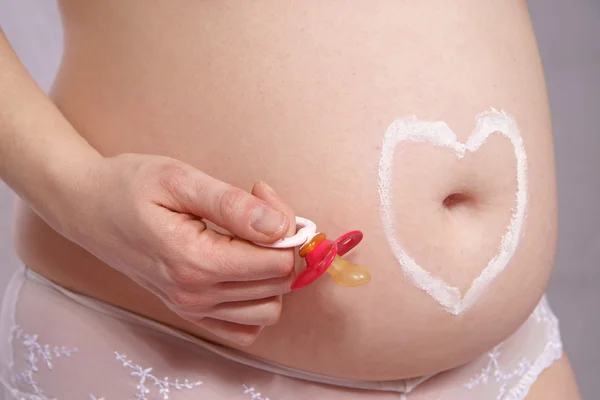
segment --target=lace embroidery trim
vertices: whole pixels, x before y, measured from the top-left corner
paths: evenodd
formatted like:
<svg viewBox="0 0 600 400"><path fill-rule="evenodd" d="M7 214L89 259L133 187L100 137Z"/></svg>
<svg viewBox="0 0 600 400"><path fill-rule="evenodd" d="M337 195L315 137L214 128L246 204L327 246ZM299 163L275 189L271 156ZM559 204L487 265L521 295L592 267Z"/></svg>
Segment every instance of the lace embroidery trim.
<svg viewBox="0 0 600 400"><path fill-rule="evenodd" d="M546 344L543 351L538 357L533 365L521 378L519 382L508 394L504 400L523 400L527 395L531 387L539 375L555 361L562 357L563 349L559 326L559 322L556 316L551 311L546 296L535 309L533 314L538 323L546 323L548 330L548 335Z"/></svg>
<svg viewBox="0 0 600 400"><path fill-rule="evenodd" d="M267 397L262 397L261 393L257 391L254 387L249 387L244 384L245 385L242 385L244 389L243 393L249 395L251 400L271 400Z"/></svg>
<svg viewBox="0 0 600 400"><path fill-rule="evenodd" d="M488 353L489 361L479 374L469 380L463 387L470 389L482 384L486 386L491 379L495 379L500 384L496 400L523 400L528 393L530 388L541 372L562 356L562 342L560 336L558 320L552 313L545 297L536 308L532 315L536 322L546 324L548 333L546 344L543 351L532 364L524 357L512 371L506 372L502 370L499 360L501 353L502 344L495 347ZM22 400L50 400L39 385L34 376L40 369L39 364L41 360L49 371L52 367L54 358L70 357L77 352L77 348L68 348L64 346L52 346L48 344L41 345L38 340L38 335L27 334L18 324L12 330L14 338L19 339L26 350L26 367L23 372L15 374L13 378L15 383L27 386L32 390L32 394L19 394L18 398ZM190 382L186 379L181 382L178 378L172 383L167 376L161 380L152 374L153 368L146 368L134 363L123 354L115 352L115 357L124 367L133 371L129 374L139 380L136 389L135 400L149 400L146 396L155 388L164 400L168 400L172 390L193 389L203 384L203 381ZM252 400L271 400L263 395L255 388L242 384L243 394ZM520 378L517 384L508 391L508 382L516 378ZM90 394L89 400L105 400L104 396L99 398ZM402 399L408 399L408 394L402 394Z"/></svg>
<svg viewBox="0 0 600 400"><path fill-rule="evenodd" d="M42 361L48 370L53 370L53 358L68 357L77 352L77 348L68 348L64 346L52 346L48 344L41 345L38 340L38 335L31 335L26 333L19 325L12 327L12 333L13 337L19 340L26 350L26 366L24 371L13 376L14 383L29 387L34 392L21 397L21 399L36 400L47 400L48 398L36 380L34 375L40 370L39 362Z"/></svg>
<svg viewBox="0 0 600 400"><path fill-rule="evenodd" d="M45 393L35 378L35 374L39 372L41 361L48 370L52 370L54 358L70 357L79 350L74 347L59 346L39 343L39 336L26 333L22 327L17 325L12 328L12 339L18 339L26 351L25 357L26 365L24 372L15 373L13 377L14 383L29 388L33 393L25 394L15 389L12 393L21 400L56 400ZM130 375L136 378L138 382L136 387L135 400L148 400L147 395L151 393L153 389L162 395L163 400L168 400L170 395L173 390L193 389L203 384L202 381L191 382L187 379L170 381L169 377L159 378L152 374L153 368L145 368L135 363L124 354L115 352L115 359L120 362L124 368L131 370ZM255 388L242 384L243 394L247 395L252 400L271 400L264 396ZM99 398L90 393L89 400L106 400L103 396Z"/></svg>
<svg viewBox="0 0 600 400"><path fill-rule="evenodd" d="M560 336L558 319L553 314L550 309L545 296L534 311L532 315L536 320L536 322L545 324L547 328L547 340L544 349L533 364L526 357L522 358L515 369L509 373L503 371L498 360L502 344L495 347L488 354L489 360L487 365L483 368L481 372L464 385L466 388L471 389L482 384L486 385L492 377L501 384L497 394L496 400L524 400L534 382L540 374L554 362L562 356L562 342ZM516 377L520 378L514 387L507 393L508 382Z"/></svg>
<svg viewBox="0 0 600 400"><path fill-rule="evenodd" d="M531 368L531 363L525 358L522 359L514 370L508 373L503 371L498 360L501 354L500 350L503 344L501 344L493 348L488 354L489 359L488 363L479 374L472 378L465 386L466 388L471 389L482 384L486 385L489 379L493 376L498 383L501 383L496 400L501 400L506 393L508 382L516 377L522 377L527 370Z"/></svg>
<svg viewBox="0 0 600 400"><path fill-rule="evenodd" d="M172 389L178 390L187 389L192 389L203 384L201 381L194 382L190 382L186 378L182 383L178 378L174 382L170 382L168 376L161 379L152 374L153 368L144 368L137 364L135 364L124 355L117 352L115 352L116 359L122 363L123 367L134 370L129 374L138 379L137 390L135 400L147 400L149 399L145 396L151 392L151 387L153 386L158 389L158 393L163 396L163 400L168 400ZM147 386L149 383L150 387Z"/></svg>
<svg viewBox="0 0 600 400"><path fill-rule="evenodd" d="M242 385L243 389L243 394L249 395L251 400L271 400L267 397L262 397L262 394L255 389L254 387L250 387L244 384ZM105 400L105 397L97 398L94 395L90 395L90 399L88 400Z"/></svg>

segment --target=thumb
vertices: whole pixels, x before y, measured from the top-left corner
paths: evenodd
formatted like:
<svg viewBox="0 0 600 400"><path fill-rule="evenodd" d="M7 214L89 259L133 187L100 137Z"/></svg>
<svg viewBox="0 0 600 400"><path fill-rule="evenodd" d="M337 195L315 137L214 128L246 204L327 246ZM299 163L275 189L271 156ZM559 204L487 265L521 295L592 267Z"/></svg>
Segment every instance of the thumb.
<svg viewBox="0 0 600 400"><path fill-rule="evenodd" d="M293 222L286 214L272 204L241 189L216 179L196 169L186 166L183 171L179 170L169 186L169 191L174 202L173 211L188 213L208 220L236 236L252 242L271 243L285 236Z"/></svg>
<svg viewBox="0 0 600 400"><path fill-rule="evenodd" d="M296 232L295 214L293 208L282 200L270 186L264 182L257 182L252 189L252 194L260 199L264 200L267 204L284 213L290 222L288 228L284 234L284 236L293 236Z"/></svg>

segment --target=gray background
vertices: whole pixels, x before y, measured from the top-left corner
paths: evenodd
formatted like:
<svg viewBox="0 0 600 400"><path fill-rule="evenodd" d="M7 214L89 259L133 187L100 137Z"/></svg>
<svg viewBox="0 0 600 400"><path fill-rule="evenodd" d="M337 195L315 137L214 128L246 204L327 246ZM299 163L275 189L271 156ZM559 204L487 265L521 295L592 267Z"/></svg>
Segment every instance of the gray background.
<svg viewBox="0 0 600 400"><path fill-rule="evenodd" d="M600 0L528 0L545 70L551 105L556 147L557 173L559 189L559 242L555 269L549 292L551 302L560 319L564 342L575 369L585 399L597 398L595 381L600 377L600 352L597 348L600 331L598 319L600 271L600 214L598 210L600 203L600 134L598 126L600 115ZM43 89L48 90L59 62L61 47L61 30L55 2L39 0L0 0L0 24L20 57ZM0 181L0 294L4 289L8 278L17 265L11 238L11 213L13 201L11 192Z"/></svg>

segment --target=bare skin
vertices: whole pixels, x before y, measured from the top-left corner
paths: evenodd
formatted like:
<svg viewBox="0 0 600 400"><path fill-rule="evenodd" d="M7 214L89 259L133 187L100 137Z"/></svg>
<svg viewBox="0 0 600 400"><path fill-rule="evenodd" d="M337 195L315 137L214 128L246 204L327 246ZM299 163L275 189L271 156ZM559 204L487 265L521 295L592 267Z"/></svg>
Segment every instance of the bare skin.
<svg viewBox="0 0 600 400"><path fill-rule="evenodd" d="M519 1L385 2L376 6L264 1L244 4L176 1L149 6L138 1L89 3L63 0L61 4L65 33L65 55L51 95L57 111L37 92L23 90L27 79L3 79L3 86L19 94L21 108L5 99L4 125L27 144L15 146L3 140L2 178L23 197L16 216L15 235L19 257L33 269L61 285L181 329L293 367L324 374L361 379L396 379L438 372L469 361L508 337L529 315L545 291L552 267L556 237L556 204L551 127L542 71L525 4ZM527 223L518 250L507 269L470 311L453 317L406 278L392 256L380 225L376 180L381 138L391 120L407 114L449 122L462 142L470 135L476 114L491 107L508 110L519 122L528 158L530 185ZM396 165L394 194L399 236L416 257L449 282L464 290L494 253L509 220L515 192L514 155L506 141L494 138L478 153L461 161L440 149L407 147L401 150L404 162ZM293 213L313 219L331 237L355 228L365 232L365 240L350 259L372 268L373 282L356 289L339 288L325 277L302 291L288 293L294 267L291 252L257 248L243 239L269 242L292 232ZM575 385L569 366L560 362L547 371L565 379L540 379L528 399ZM266 235L251 228L252 211L269 206L287 217ZM10 166L20 163L44 172L32 177ZM43 146L37 138L26 139L31 129L47 132ZM240 238L233 240L210 229L216 224ZM37 110L35 122L22 113L33 104ZM444 201L458 192L459 204Z"/></svg>
<svg viewBox="0 0 600 400"><path fill-rule="evenodd" d="M540 376L529 392L527 399L539 400L547 399L551 400L572 399L580 399L581 397L574 373L570 363L566 355L565 355L540 375Z"/></svg>

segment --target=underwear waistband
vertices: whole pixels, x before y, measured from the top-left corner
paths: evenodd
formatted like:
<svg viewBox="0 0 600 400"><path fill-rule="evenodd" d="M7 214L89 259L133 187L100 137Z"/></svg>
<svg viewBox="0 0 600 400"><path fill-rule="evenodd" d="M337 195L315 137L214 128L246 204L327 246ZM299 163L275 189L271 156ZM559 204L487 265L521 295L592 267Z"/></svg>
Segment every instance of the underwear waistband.
<svg viewBox="0 0 600 400"><path fill-rule="evenodd" d="M355 380L322 375L295 369L222 345L213 343L182 331L93 298L71 291L57 284L38 274L24 265L19 273L23 273L23 278L35 281L57 291L77 303L108 316L146 327L180 339L186 341L229 360L245 365L276 374L303 380L347 388L408 393L434 375L407 379L378 381Z"/></svg>

